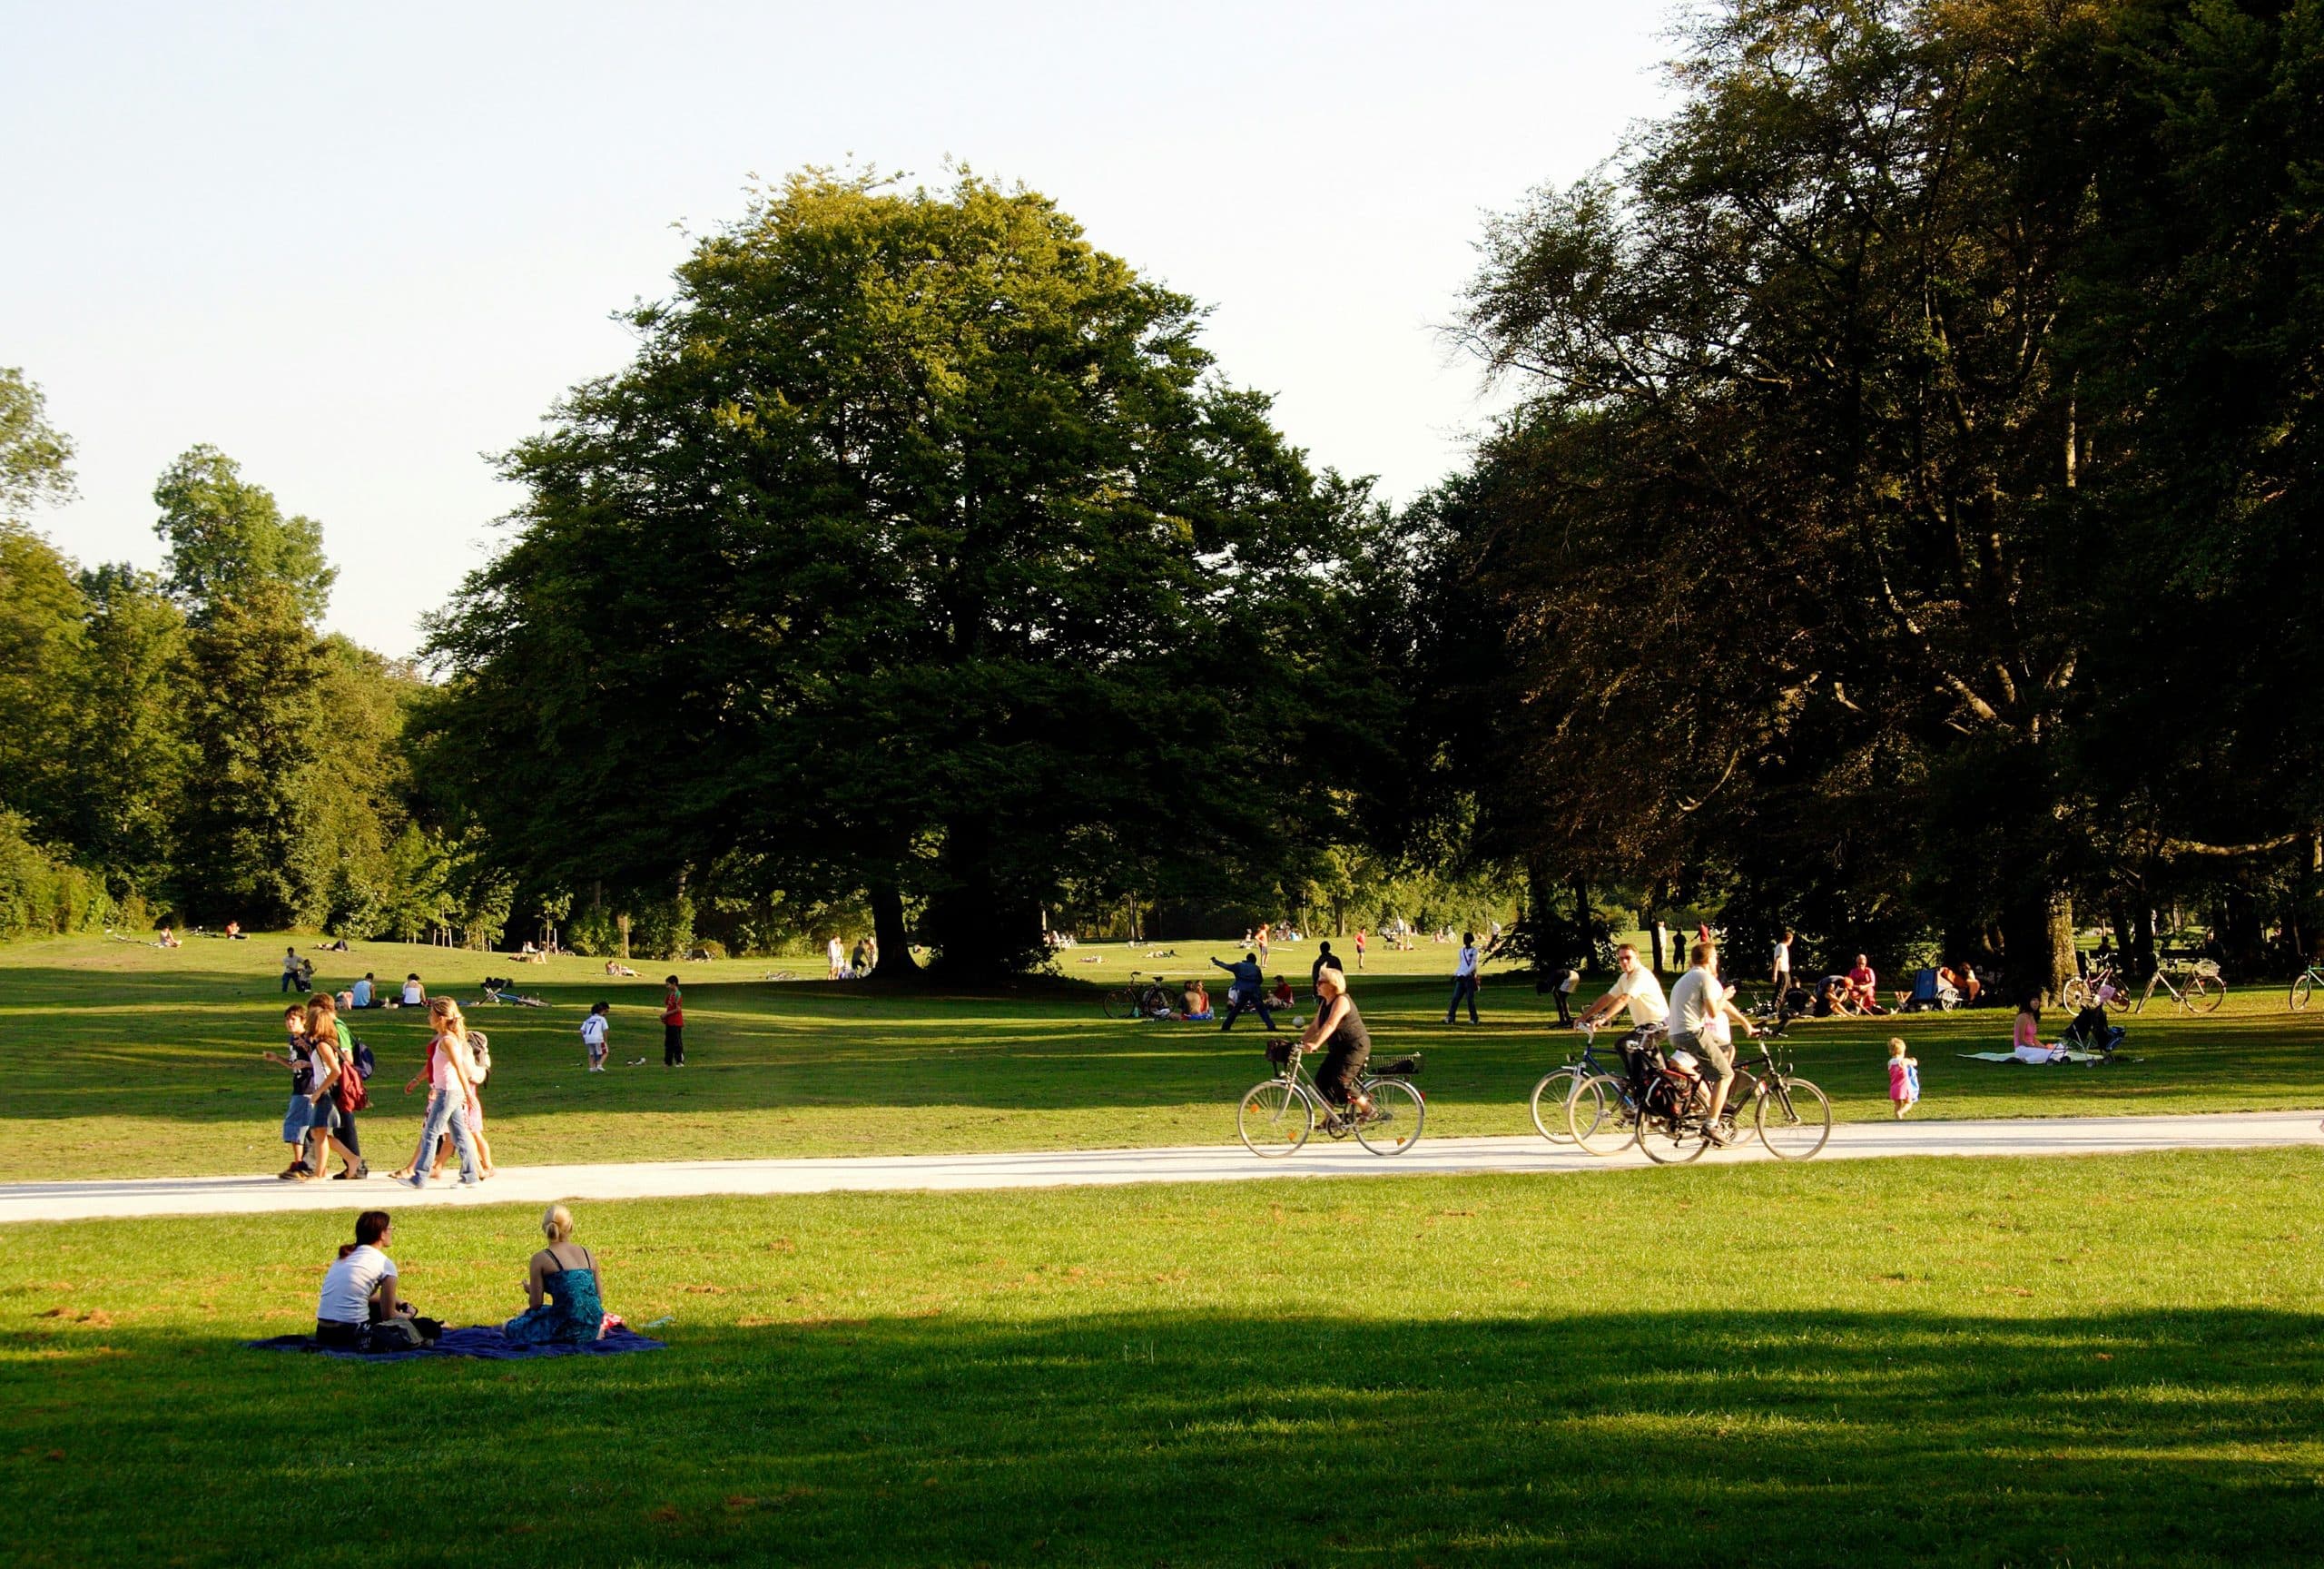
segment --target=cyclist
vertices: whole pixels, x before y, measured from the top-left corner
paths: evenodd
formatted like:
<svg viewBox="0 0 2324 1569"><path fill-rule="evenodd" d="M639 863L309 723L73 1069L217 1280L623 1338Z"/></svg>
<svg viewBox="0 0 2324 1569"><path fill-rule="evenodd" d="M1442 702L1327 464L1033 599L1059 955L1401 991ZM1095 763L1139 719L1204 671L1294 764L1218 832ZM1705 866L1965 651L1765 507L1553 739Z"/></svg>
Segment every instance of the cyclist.
<svg viewBox="0 0 2324 1569"><path fill-rule="evenodd" d="M1317 1015L1302 1034L1303 1048L1324 1047L1324 1057L1314 1078L1317 1089L1330 1108L1349 1110L1360 1120L1373 1112L1372 1100L1355 1089L1356 1079L1368 1059L1372 1042L1356 1007L1347 992L1344 972L1328 966L1316 972ZM1326 1115L1338 1117L1336 1109Z"/></svg>
<svg viewBox="0 0 2324 1569"><path fill-rule="evenodd" d="M1756 1036L1756 1028L1733 1004L1718 975L1716 942L1698 940L1690 951L1691 966L1674 985L1669 998L1669 1048L1689 1051L1702 1066L1702 1076L1710 1091L1707 1135L1715 1143L1728 1143L1719 1120L1734 1078L1733 1056L1726 1021L1739 1021L1748 1036Z"/></svg>
<svg viewBox="0 0 2324 1569"><path fill-rule="evenodd" d="M1617 979L1608 992L1577 1018L1577 1025L1589 1025L1611 1017L1627 1005L1633 1025L1661 1024L1667 1020L1669 1009L1660 983L1649 968L1640 962L1635 947L1626 943L1616 949Z"/></svg>

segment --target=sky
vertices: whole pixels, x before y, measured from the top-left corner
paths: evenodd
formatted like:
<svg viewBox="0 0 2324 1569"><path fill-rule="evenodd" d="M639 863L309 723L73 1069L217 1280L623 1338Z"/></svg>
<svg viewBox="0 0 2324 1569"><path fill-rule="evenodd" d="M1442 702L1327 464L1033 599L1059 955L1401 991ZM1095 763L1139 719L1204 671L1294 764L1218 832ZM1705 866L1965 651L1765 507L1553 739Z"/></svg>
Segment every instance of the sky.
<svg viewBox="0 0 2324 1569"><path fill-rule="evenodd" d="M47 392L49 419L76 441L80 498L38 519L79 560L159 564L151 488L170 459L196 442L220 446L290 511L317 518L340 577L327 625L389 655L415 652L419 622L497 548L517 497L489 458L533 431L565 388L626 363L635 343L611 312L665 294L689 240L742 215L751 186L807 165L869 165L942 185L948 160L1053 196L1098 246L1212 308L1205 340L1227 380L1275 394L1278 425L1320 465L1374 477L1400 502L1452 471L1504 397L1444 340L1487 216L1587 173L1669 100L1667 0L1536 0L1531 4L627 5L170 5L0 0L0 366L18 366Z"/></svg>

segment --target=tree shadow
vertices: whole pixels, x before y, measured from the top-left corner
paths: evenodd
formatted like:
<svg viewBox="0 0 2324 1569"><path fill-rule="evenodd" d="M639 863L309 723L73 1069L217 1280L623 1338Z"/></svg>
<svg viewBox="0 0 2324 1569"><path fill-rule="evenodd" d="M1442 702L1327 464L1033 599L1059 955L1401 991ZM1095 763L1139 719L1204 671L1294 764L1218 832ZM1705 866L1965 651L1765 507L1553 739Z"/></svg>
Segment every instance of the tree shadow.
<svg viewBox="0 0 2324 1569"><path fill-rule="evenodd" d="M1334 1317L1160 1311L1024 1322L929 1317L739 1323L679 1332L672 1352L586 1363L361 1367L243 1352L219 1339L107 1331L111 1357L1 1366L0 1434L23 1456L56 1443L66 1463L0 1466L9 1518L44 1524L18 1563L252 1562L273 1554L315 1468L284 1449L285 1408L331 1412L335 1440L363 1464L298 1555L320 1563L451 1564L470 1551L509 1562L1402 1564L2309 1563L2324 1531L2324 1495L2315 1485L2312 1391L2324 1369L2313 1315L2196 1309L2047 1320L1935 1314L1712 1314L1637 1309L1551 1318L1400 1319L1373 1305Z"/></svg>

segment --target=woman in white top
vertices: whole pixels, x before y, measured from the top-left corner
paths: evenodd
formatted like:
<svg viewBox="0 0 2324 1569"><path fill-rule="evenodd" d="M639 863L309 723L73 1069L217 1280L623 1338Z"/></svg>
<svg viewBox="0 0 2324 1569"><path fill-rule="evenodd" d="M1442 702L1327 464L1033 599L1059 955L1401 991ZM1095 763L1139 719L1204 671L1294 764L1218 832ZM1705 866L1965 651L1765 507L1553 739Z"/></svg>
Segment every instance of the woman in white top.
<svg viewBox="0 0 2324 1569"><path fill-rule="evenodd" d="M398 1300L398 1268L384 1248L391 1239L391 1219L385 1211L372 1210L364 1212L357 1220L354 1245L343 1248L324 1278L318 1304L315 1339L322 1346L360 1349L367 1346L370 1323L412 1315L409 1306Z"/></svg>
<svg viewBox="0 0 2324 1569"><path fill-rule="evenodd" d="M416 1007L424 1006L428 1001L424 987L416 973L409 974L401 989L400 1004L405 1007Z"/></svg>

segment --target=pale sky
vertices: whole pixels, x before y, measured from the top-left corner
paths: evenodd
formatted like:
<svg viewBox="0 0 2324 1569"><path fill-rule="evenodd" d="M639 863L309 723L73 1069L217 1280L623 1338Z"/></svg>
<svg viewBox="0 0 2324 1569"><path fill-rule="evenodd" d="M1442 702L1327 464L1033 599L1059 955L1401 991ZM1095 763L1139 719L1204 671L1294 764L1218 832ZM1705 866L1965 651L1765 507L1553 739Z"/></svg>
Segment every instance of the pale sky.
<svg viewBox="0 0 2324 1569"><path fill-rule="evenodd" d="M168 460L197 441L219 445L291 510L318 518L340 576L329 625L391 655L414 650L417 621L492 550L515 497L485 459L528 433L565 387L625 363L633 344L608 312L665 293L685 239L741 214L751 178L852 160L944 183L946 157L1054 196L1099 246L1215 309L1206 340L1231 381L1275 393L1277 422L1318 464L1379 477L1384 495L1403 500L1454 468L1496 403L1443 340L1484 220L1543 182L1567 183L1612 153L1628 126L1666 104L1667 0L1533 0L1533 4L625 5L169 5L0 0L0 365L21 365L79 448L80 501L40 517L53 540L83 561L159 562L150 490Z"/></svg>

